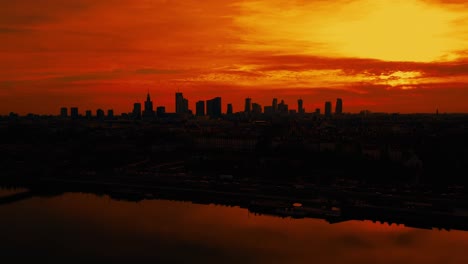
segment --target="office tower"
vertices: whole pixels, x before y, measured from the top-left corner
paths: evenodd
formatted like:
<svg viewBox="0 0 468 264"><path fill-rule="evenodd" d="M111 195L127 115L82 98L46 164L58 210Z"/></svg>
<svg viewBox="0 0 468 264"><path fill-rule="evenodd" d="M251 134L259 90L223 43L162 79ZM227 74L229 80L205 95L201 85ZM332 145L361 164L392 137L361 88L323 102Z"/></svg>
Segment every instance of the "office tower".
<svg viewBox="0 0 468 264"><path fill-rule="evenodd" d="M281 100L280 104L278 104L278 112L283 113L288 113L288 106L289 105L285 104L284 100Z"/></svg>
<svg viewBox="0 0 468 264"><path fill-rule="evenodd" d="M244 112L249 113L251 112L251 98L246 98L245 101L245 105Z"/></svg>
<svg viewBox="0 0 468 264"><path fill-rule="evenodd" d="M305 113L305 109L303 107L303 101L304 100L300 99L298 101L298 108L297 112L301 114Z"/></svg>
<svg viewBox="0 0 468 264"><path fill-rule="evenodd" d="M183 101L183 113L189 113L189 103L188 99L184 98Z"/></svg>
<svg viewBox="0 0 468 264"><path fill-rule="evenodd" d="M114 113L113 109L108 109L107 114L107 118L109 119L113 119L114 117Z"/></svg>
<svg viewBox="0 0 468 264"><path fill-rule="evenodd" d="M71 107L70 112L71 118L75 119L79 117L78 111L78 107Z"/></svg>
<svg viewBox="0 0 468 264"><path fill-rule="evenodd" d="M141 117L141 103L134 103L133 114L133 118L138 119L142 118Z"/></svg>
<svg viewBox="0 0 468 264"><path fill-rule="evenodd" d="M180 113L178 114L184 113L188 113L188 100L184 98L182 93L178 92L175 94L176 106L176 113Z"/></svg>
<svg viewBox="0 0 468 264"><path fill-rule="evenodd" d="M199 116L204 116L205 114L205 101L199 101L197 102L196 103L196 115Z"/></svg>
<svg viewBox="0 0 468 264"><path fill-rule="evenodd" d="M330 116L331 116L332 103L328 101L326 102L325 103L325 116L329 117Z"/></svg>
<svg viewBox="0 0 468 264"><path fill-rule="evenodd" d="M166 111L164 106L158 106L156 112L157 112L157 116L160 117L164 116Z"/></svg>
<svg viewBox="0 0 468 264"><path fill-rule="evenodd" d="M101 120L104 119L104 110L100 109L97 109L96 114L97 119Z"/></svg>
<svg viewBox="0 0 468 264"><path fill-rule="evenodd" d="M273 98L272 107L272 111L274 112L278 112L278 102L277 98Z"/></svg>
<svg viewBox="0 0 468 264"><path fill-rule="evenodd" d="M273 106L265 106L264 109L264 113L267 114L272 114L274 113L273 108Z"/></svg>
<svg viewBox="0 0 468 264"><path fill-rule="evenodd" d="M87 119L91 119L92 117L92 111L90 110L86 110L85 114L86 113L85 115Z"/></svg>
<svg viewBox="0 0 468 264"><path fill-rule="evenodd" d="M262 112L262 108L260 104L254 103L252 105L252 112L256 114L261 114Z"/></svg>
<svg viewBox="0 0 468 264"><path fill-rule="evenodd" d="M227 104L227 113L228 115L232 115L233 113L233 108L232 104Z"/></svg>
<svg viewBox="0 0 468 264"><path fill-rule="evenodd" d="M217 97L207 101L207 115L211 117L216 118L221 116L221 97Z"/></svg>
<svg viewBox="0 0 468 264"><path fill-rule="evenodd" d="M342 114L342 100L341 98L337 98L335 110L335 114Z"/></svg>
<svg viewBox="0 0 468 264"><path fill-rule="evenodd" d="M154 117L153 102L151 101L149 92L148 92L146 101L145 101L144 105L144 109L143 116L146 117Z"/></svg>
<svg viewBox="0 0 468 264"><path fill-rule="evenodd" d="M60 117L64 118L68 117L68 109L66 107L62 107L60 110Z"/></svg>

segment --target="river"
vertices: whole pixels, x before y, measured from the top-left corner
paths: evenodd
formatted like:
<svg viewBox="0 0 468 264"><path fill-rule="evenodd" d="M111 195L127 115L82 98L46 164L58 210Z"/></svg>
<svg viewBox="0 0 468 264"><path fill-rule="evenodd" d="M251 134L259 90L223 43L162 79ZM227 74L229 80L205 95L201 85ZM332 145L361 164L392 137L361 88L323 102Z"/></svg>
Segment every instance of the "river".
<svg viewBox="0 0 468 264"><path fill-rule="evenodd" d="M330 225L323 219L295 219L253 214L244 208L161 200L144 200L139 202L117 201L106 196L78 193L66 193L55 197L34 197L7 204L0 205L0 258L7 263L13 263L43 260L47 263L78 263L101 262L136 263L344 263L370 263L466 263L467 258L468 232L453 230L428 230L411 228L400 225L391 225L366 221L349 221ZM0 196L10 195L16 191L1 189Z"/></svg>

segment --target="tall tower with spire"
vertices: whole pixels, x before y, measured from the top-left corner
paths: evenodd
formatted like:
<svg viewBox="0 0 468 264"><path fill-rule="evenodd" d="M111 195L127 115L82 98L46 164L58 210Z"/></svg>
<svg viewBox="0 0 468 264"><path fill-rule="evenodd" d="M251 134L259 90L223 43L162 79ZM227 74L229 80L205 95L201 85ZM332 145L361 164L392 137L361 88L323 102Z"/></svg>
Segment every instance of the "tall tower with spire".
<svg viewBox="0 0 468 264"><path fill-rule="evenodd" d="M150 95L148 90L147 97L147 98L145 102L143 116L146 117L154 117L153 102L151 100Z"/></svg>

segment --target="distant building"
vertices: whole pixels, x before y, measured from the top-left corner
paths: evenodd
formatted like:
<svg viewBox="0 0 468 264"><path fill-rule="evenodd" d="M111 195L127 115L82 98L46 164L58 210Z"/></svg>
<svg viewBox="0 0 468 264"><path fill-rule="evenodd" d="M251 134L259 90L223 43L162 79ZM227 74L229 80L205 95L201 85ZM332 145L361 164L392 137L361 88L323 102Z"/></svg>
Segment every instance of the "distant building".
<svg viewBox="0 0 468 264"><path fill-rule="evenodd" d="M273 106L265 106L264 109L264 113L267 114L272 114L274 113Z"/></svg>
<svg viewBox="0 0 468 264"><path fill-rule="evenodd" d="M216 118L221 116L221 106L222 102L221 101L221 97L217 97L207 101L207 115L213 118Z"/></svg>
<svg viewBox="0 0 468 264"><path fill-rule="evenodd" d="M184 98L183 101L183 109L184 113L188 113L190 112L189 107L189 103L188 99Z"/></svg>
<svg viewBox="0 0 468 264"><path fill-rule="evenodd" d="M297 112L302 114L305 113L305 109L303 107L303 101L304 100L300 99L298 101L298 108Z"/></svg>
<svg viewBox="0 0 468 264"><path fill-rule="evenodd" d="M62 107L60 110L60 117L64 118L68 117L68 109L66 107Z"/></svg>
<svg viewBox="0 0 468 264"><path fill-rule="evenodd" d="M332 103L328 101L326 102L325 103L325 116L329 117L330 116L331 116Z"/></svg>
<svg viewBox="0 0 468 264"><path fill-rule="evenodd" d="M144 104L144 109L143 116L146 117L154 117L153 103L150 98L150 94L148 92L147 97L147 98Z"/></svg>
<svg viewBox="0 0 468 264"><path fill-rule="evenodd" d="M189 112L188 105L189 104L188 100L184 98L182 93L178 92L175 95L175 101L176 109L176 113L180 114L187 113Z"/></svg>
<svg viewBox="0 0 468 264"><path fill-rule="evenodd" d="M228 115L232 115L233 113L233 108L232 104L227 104L227 113Z"/></svg>
<svg viewBox="0 0 468 264"><path fill-rule="evenodd" d="M158 117L161 117L165 115L166 111L164 106L158 106L156 110L156 113Z"/></svg>
<svg viewBox="0 0 468 264"><path fill-rule="evenodd" d="M87 119L91 119L92 117L92 111L90 110L86 110L85 114L86 113L85 115Z"/></svg>
<svg viewBox="0 0 468 264"><path fill-rule="evenodd" d="M197 102L196 103L196 115L199 116L204 116L205 114L205 101L199 101Z"/></svg>
<svg viewBox="0 0 468 264"><path fill-rule="evenodd" d="M108 109L107 114L107 118L109 119L113 119L114 117L114 113L113 109Z"/></svg>
<svg viewBox="0 0 468 264"><path fill-rule="evenodd" d="M249 113L252 111L252 105L251 98L246 98L245 101L245 105L244 112Z"/></svg>
<svg viewBox="0 0 468 264"><path fill-rule="evenodd" d="M260 114L262 113L262 109L261 105L257 103L253 103L252 106L252 112L256 114Z"/></svg>
<svg viewBox="0 0 468 264"><path fill-rule="evenodd" d="M277 98L273 98L272 105L272 111L274 112L278 112L278 100Z"/></svg>
<svg viewBox="0 0 468 264"><path fill-rule="evenodd" d="M342 104L342 100L341 98L337 98L335 109L335 114L342 114L343 108Z"/></svg>
<svg viewBox="0 0 468 264"><path fill-rule="evenodd" d="M71 118L75 119L79 117L78 107L71 107L70 112Z"/></svg>
<svg viewBox="0 0 468 264"><path fill-rule="evenodd" d="M133 112L132 110L133 116L133 118L138 119L142 118L141 117L141 103L134 103Z"/></svg>
<svg viewBox="0 0 468 264"><path fill-rule="evenodd" d="M320 108L316 108L315 113L316 114L320 115L321 111L320 112Z"/></svg>
<svg viewBox="0 0 468 264"><path fill-rule="evenodd" d="M285 104L284 100L281 100L280 104L278 104L278 112L287 114L289 112L288 108L288 106L289 105Z"/></svg>
<svg viewBox="0 0 468 264"><path fill-rule="evenodd" d="M97 119L101 120L104 119L104 110L100 109L97 109L96 114Z"/></svg>

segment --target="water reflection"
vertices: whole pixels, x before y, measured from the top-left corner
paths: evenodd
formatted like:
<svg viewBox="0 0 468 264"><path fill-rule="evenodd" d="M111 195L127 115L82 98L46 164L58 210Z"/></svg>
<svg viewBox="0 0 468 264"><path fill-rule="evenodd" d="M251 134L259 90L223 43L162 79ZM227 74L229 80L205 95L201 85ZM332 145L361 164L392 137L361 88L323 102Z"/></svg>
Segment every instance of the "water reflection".
<svg viewBox="0 0 468 264"><path fill-rule="evenodd" d="M459 231L437 231L414 229L402 226L378 224L367 221L349 221L332 225L320 219L294 219L250 214L248 210L237 207L230 207L161 200L144 200L138 203L112 200L108 197L89 194L69 193L51 198L33 198L11 204L0 206L0 231L3 238L0 246L3 258L18 261L41 257L49 262L71 262L80 263L93 261L173 263L370 263L464 263L468 233Z"/></svg>

